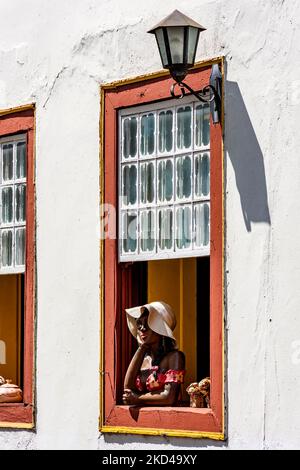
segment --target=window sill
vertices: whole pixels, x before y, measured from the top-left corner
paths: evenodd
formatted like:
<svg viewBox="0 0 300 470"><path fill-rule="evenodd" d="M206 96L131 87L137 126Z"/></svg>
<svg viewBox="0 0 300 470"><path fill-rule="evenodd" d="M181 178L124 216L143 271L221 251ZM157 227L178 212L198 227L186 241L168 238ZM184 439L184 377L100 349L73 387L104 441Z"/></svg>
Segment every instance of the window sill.
<svg viewBox="0 0 300 470"><path fill-rule="evenodd" d="M33 406L28 404L22 403L0 403L0 428L22 428L31 429L34 427L33 416Z"/></svg>
<svg viewBox="0 0 300 470"><path fill-rule="evenodd" d="M223 430L212 409L208 408L172 407L144 407L116 405L112 409L106 420L105 425L100 428L101 432L114 433L125 433L159 435L163 435L183 437L200 437L220 440L224 440L224 435Z"/></svg>

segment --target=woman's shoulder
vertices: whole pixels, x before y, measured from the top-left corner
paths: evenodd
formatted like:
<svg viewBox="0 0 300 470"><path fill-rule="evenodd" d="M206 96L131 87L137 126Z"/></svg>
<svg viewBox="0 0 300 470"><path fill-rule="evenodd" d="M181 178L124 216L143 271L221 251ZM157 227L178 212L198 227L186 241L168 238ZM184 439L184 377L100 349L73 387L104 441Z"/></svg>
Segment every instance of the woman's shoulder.
<svg viewBox="0 0 300 470"><path fill-rule="evenodd" d="M186 369L185 368L185 356L183 352L179 350L173 350L169 352L168 352L161 362L161 367L165 369L182 370Z"/></svg>

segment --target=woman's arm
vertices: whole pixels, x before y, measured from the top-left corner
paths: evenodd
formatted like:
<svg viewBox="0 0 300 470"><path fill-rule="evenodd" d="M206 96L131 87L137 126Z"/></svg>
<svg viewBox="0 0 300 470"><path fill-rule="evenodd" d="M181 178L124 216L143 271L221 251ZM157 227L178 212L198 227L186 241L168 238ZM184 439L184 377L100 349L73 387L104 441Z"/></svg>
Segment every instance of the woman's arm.
<svg viewBox="0 0 300 470"><path fill-rule="evenodd" d="M158 405L161 406L172 406L176 403L178 395L180 388L180 384L174 383L167 383L162 391L156 392L150 392L142 394L138 394L128 389L124 389L123 400L124 404L129 405L138 405L143 406L147 405L152 406Z"/></svg>
<svg viewBox="0 0 300 470"><path fill-rule="evenodd" d="M174 406L177 401L180 389L180 383L166 383L163 390L155 392L149 392L141 394L136 393L132 391L132 387L125 387L126 379L125 377L123 400L124 404L129 405L139 405L141 406L146 405L153 406L157 405L162 406ZM184 370L185 366L185 358L184 354L180 351L174 351L168 355L165 359L165 369L180 370Z"/></svg>
<svg viewBox="0 0 300 470"><path fill-rule="evenodd" d="M137 350L130 363L125 376L124 383L124 391L125 389L129 389L131 390L136 388L135 384L136 378L140 371L141 366L143 362L148 346L143 344L139 346Z"/></svg>

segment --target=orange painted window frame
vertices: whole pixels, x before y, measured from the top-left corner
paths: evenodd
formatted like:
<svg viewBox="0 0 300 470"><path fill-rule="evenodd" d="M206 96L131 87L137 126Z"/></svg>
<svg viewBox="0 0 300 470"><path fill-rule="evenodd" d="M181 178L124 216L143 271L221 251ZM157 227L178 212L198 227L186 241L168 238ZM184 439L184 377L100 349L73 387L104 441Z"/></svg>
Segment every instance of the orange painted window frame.
<svg viewBox="0 0 300 470"><path fill-rule="evenodd" d="M117 317L125 312L118 312L118 283L122 282L118 260L118 244L116 239L105 238L101 249L102 268L102 318L101 325L102 331L101 368L101 397L100 430L104 432L145 434L196 437L205 437L220 440L224 439L224 388L223 353L224 349L223 314L224 303L223 246L223 146L222 123L214 125L211 120L211 244L210 267L211 272L210 295L210 353L211 385L211 408L194 409L182 407L130 407L116 404L116 374L115 365L117 361L115 343L118 332L115 325L121 324ZM161 72L155 75L102 86L102 148L101 171L102 202L111 204L117 209L118 133L118 109L149 103L170 98L170 87L173 82L168 73ZM206 85L209 81L212 63L220 63L223 72L223 60L221 58L205 64L198 64L185 80L193 89L198 90Z"/></svg>
<svg viewBox="0 0 300 470"><path fill-rule="evenodd" d="M34 158L34 133L35 111L34 105L29 105L0 112L0 137L19 134L26 134L27 138L27 175L26 198L26 260L25 281L24 326L23 370L23 403L16 403L0 404L0 427L30 428L34 428L34 325L35 261L35 213Z"/></svg>

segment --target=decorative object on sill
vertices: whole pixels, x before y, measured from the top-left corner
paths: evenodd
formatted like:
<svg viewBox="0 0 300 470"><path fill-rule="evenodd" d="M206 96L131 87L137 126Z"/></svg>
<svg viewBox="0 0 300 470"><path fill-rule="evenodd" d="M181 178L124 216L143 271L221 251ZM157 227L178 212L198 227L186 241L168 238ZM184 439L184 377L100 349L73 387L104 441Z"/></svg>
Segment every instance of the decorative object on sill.
<svg viewBox="0 0 300 470"><path fill-rule="evenodd" d="M12 381L8 379L2 383L4 379L3 377L0 377L0 403L2 403L21 402L23 397L22 396L22 391L17 385L13 384L12 385Z"/></svg>
<svg viewBox="0 0 300 470"><path fill-rule="evenodd" d="M0 376L0 386L6 383L6 381L4 377L2 376Z"/></svg>
<svg viewBox="0 0 300 470"><path fill-rule="evenodd" d="M175 81L170 90L172 97L177 98L182 98L185 94L185 89L196 97L200 102L210 102L213 123L220 123L221 115L221 96L222 76L217 63L213 65L209 83L199 91L195 91L185 83L183 81L190 70L194 65L197 47L200 33L206 29L198 23L176 10L147 32L155 35L160 54L163 67L169 70L172 77ZM181 95L175 95L175 88L177 85L180 89Z"/></svg>
<svg viewBox="0 0 300 470"><path fill-rule="evenodd" d="M199 383L195 382L189 385L186 390L190 397L190 407L197 408L201 408L210 407L210 379L211 378L207 377L203 379Z"/></svg>

